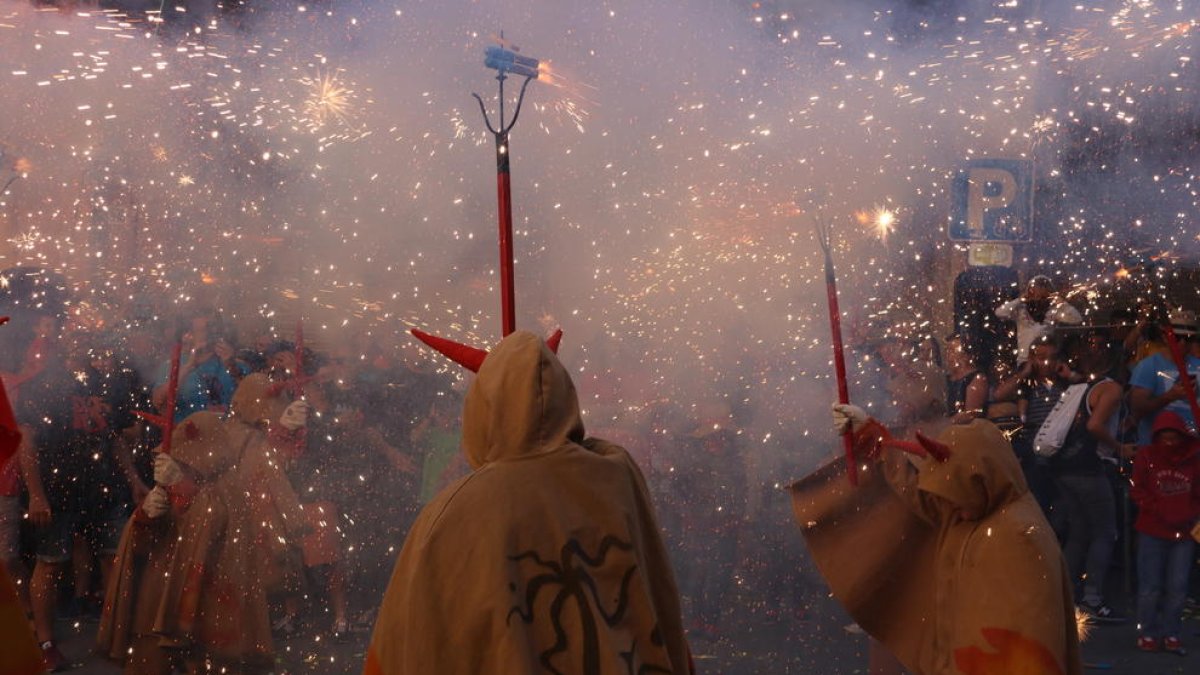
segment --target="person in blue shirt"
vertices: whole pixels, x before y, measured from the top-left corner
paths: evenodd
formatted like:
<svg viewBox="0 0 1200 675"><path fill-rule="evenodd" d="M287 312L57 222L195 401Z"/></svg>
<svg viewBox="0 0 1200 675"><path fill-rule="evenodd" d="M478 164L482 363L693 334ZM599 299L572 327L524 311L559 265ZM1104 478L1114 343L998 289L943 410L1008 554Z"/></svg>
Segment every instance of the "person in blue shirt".
<svg viewBox="0 0 1200 675"><path fill-rule="evenodd" d="M227 411L236 386L236 380L229 370L236 350L223 338L214 337L211 328L212 321L206 315L192 318L190 331L183 336L184 352L181 358L178 391L174 409L175 419L178 423L193 413L206 410L221 412ZM166 396L170 365L169 360L160 366L153 395L153 401L157 409L164 410L167 406Z"/></svg>
<svg viewBox="0 0 1200 675"><path fill-rule="evenodd" d="M1158 413L1165 409L1178 413L1194 433L1197 428L1177 366L1169 354L1157 353L1145 358L1136 365L1130 379L1130 404L1133 411L1140 419L1138 445L1148 445L1152 442L1151 433L1151 423ZM1192 379L1194 387L1197 377L1200 373L1200 330L1195 312L1187 310L1179 310L1171 314L1170 321L1175 335L1183 344L1188 373Z"/></svg>

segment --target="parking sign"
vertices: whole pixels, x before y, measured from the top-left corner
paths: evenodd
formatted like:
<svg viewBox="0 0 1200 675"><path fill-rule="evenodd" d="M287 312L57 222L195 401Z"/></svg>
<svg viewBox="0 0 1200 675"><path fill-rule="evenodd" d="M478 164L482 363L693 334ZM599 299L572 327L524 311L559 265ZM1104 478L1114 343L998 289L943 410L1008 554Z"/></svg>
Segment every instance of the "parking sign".
<svg viewBox="0 0 1200 675"><path fill-rule="evenodd" d="M984 158L970 161L965 169L959 171L952 184L952 210L949 231L950 240L961 241L1026 242L1032 239L1033 174L1031 162L1023 160Z"/></svg>

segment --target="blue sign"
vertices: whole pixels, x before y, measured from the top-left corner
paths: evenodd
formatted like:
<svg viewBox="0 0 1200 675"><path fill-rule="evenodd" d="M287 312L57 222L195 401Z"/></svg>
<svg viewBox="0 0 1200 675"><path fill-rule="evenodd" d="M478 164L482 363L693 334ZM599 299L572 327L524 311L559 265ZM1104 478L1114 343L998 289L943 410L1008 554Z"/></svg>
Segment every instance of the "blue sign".
<svg viewBox="0 0 1200 675"><path fill-rule="evenodd" d="M949 230L949 239L959 241L1026 242L1032 240L1033 218L1033 177L1032 164L1027 160L1018 160L985 158L970 161L965 169L959 171L952 184L952 206Z"/></svg>

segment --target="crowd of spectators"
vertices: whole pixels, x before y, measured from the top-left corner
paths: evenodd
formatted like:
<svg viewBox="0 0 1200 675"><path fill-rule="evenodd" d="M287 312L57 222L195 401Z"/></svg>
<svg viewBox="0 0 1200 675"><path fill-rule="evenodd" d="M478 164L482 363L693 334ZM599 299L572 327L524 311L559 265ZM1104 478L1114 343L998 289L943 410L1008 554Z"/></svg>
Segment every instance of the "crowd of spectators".
<svg viewBox="0 0 1200 675"><path fill-rule="evenodd" d="M296 548L300 578L270 606L274 632L283 637L303 630L337 638L368 630L409 524L423 503L469 469L459 449L460 387L414 346L360 335L335 343L297 348L296 337L240 324L213 307L199 307L178 320L112 317L101 325L84 326L43 296L42 302L17 308L5 338L0 370L26 439L19 459L0 469L0 557L15 580L51 665L65 665L55 646L56 619L96 620L123 526L154 485L152 450L160 443L159 430L135 413L172 413L178 421L198 411L227 412L239 383L256 372L278 381L303 378L303 396L312 408L304 448L284 468L307 513L333 527L317 527ZM1008 436L1029 485L1061 541L1081 609L1102 623L1127 621L1120 608L1136 613L1141 650L1182 650L1179 624L1196 564L1191 528L1200 514L1200 473L1193 412L1160 324L1170 323L1193 375L1200 371L1200 330L1194 313L1176 308L1161 322L1146 308L1105 313L1103 322L1084 318L1045 277L1033 277L1022 296L987 309L1007 330L1006 354L981 354L973 336L960 331L939 342L884 337L858 355L857 368L874 365L874 383L852 392L897 433L935 416L950 424L988 418ZM777 484L754 475L748 436L724 398L691 403L663 399L644 403L637 413L589 417L589 432L628 446L646 473L672 554L692 640L723 640L739 612L793 619L824 592L816 575L794 564L802 555ZM176 339L182 345L176 401L168 401L169 354ZM774 440L782 446L808 442L799 436Z"/></svg>
<svg viewBox="0 0 1200 675"><path fill-rule="evenodd" d="M310 406L304 445L285 466L286 476L309 516L322 521L295 548L304 573L272 605L273 630L283 637L302 629L336 639L369 627L401 543L423 501L468 470L456 447L460 396L449 376L434 373L427 358L406 358L403 348L386 349L367 336L327 348L296 347L294 335L252 334L207 307L176 321L108 322L106 327L79 325L55 298L48 302L10 305L1 374L24 437L20 453L0 470L0 560L15 581L49 665L56 670L68 666L56 644L56 620L98 621L122 529L154 485L153 451L161 442L161 431L137 413L172 413L178 422L199 411L227 412L239 382L256 372L282 383L303 374L303 397ZM181 347L176 401L167 400L172 343L179 338Z"/></svg>
<svg viewBox="0 0 1200 675"><path fill-rule="evenodd" d="M923 348L922 342L891 338L873 348L889 374L877 415L898 429L927 423L932 408L914 410L912 391L944 393L944 413L956 424L984 417L999 426L1009 439L1030 488L1058 537L1074 581L1077 606L1095 623L1123 623L1129 619L1118 607L1127 607L1138 624L1138 650L1183 652L1180 618L1198 599L1195 548L1200 518L1200 446L1194 417L1195 383L1200 370L1200 326L1195 312L1185 307L1157 308L1152 304L1083 314L1044 275L1032 276L1019 297L975 306L972 311L988 314L987 321L1002 319L999 344L968 333L969 325L984 325L977 316L958 323L968 329L948 335L941 344ZM905 368L892 368L888 354L899 349L907 358ZM1186 361L1186 374L1181 378L1178 360Z"/></svg>

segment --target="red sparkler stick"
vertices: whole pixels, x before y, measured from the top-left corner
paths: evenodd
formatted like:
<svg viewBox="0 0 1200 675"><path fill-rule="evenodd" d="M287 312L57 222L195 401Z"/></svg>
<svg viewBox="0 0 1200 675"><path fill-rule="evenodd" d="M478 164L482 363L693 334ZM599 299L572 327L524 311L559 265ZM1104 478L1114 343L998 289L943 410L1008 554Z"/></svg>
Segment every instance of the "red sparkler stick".
<svg viewBox="0 0 1200 675"><path fill-rule="evenodd" d="M161 445L161 452L169 455L171 451L171 445L175 422L175 410L177 403L182 342L177 340L173 348L167 388L164 414L160 415L135 410L135 414L163 430L163 437Z"/></svg>
<svg viewBox="0 0 1200 675"><path fill-rule="evenodd" d="M1167 323L1164 327L1165 336L1173 360L1178 370L1188 403L1193 416L1193 425L1200 431L1200 403L1197 399L1195 384L1190 375L1187 366L1187 359L1171 325Z"/></svg>
<svg viewBox="0 0 1200 675"><path fill-rule="evenodd" d="M171 451L173 433L175 426L175 412L177 401L182 344L182 340L177 340L173 348L167 386L165 409L164 414L160 415L135 410L135 414L163 430L163 438L160 445L160 450L163 454L170 455ZM139 503L133 516L134 520L140 523L147 523L150 518Z"/></svg>
<svg viewBox="0 0 1200 675"><path fill-rule="evenodd" d="M839 403L849 404L848 384L840 319L835 271L831 250L829 224L816 223L818 242L824 254L824 263L827 292L827 301L829 312L833 346L834 361ZM847 429L843 435L843 444L848 476L851 484L856 486L858 484L855 460L853 456L853 444L852 429Z"/></svg>
<svg viewBox="0 0 1200 675"><path fill-rule="evenodd" d="M295 369L293 391L293 396L298 399L303 397L305 381L304 376L304 340L302 319L298 319L296 327L295 354Z"/></svg>

